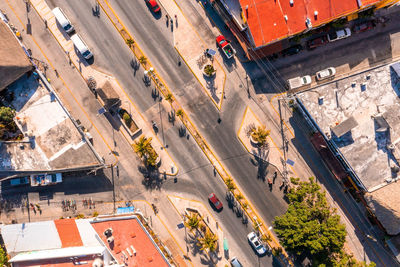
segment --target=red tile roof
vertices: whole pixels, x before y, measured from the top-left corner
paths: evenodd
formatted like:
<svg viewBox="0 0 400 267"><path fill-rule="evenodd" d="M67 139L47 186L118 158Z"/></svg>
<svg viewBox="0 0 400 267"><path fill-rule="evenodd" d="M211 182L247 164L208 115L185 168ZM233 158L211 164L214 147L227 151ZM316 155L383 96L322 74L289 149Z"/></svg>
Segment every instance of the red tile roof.
<svg viewBox="0 0 400 267"><path fill-rule="evenodd" d="M136 219L132 218L133 219L125 219L94 222L91 224L95 230L112 253L115 258L119 263L123 263L122 257L124 258L123 251L127 257L127 262L128 266L159 267L168 266L163 257L152 242ZM108 228L112 228L113 232L114 242L109 245L103 232ZM131 246L133 246L136 251L136 255L130 256L127 251L127 247L132 253Z"/></svg>
<svg viewBox="0 0 400 267"><path fill-rule="evenodd" d="M82 242L80 234L74 219L61 219L59 220L54 220L54 223L57 229L62 244L62 248L69 247L83 246L83 242Z"/></svg>
<svg viewBox="0 0 400 267"><path fill-rule="evenodd" d="M248 26L253 37L256 47L266 45L273 41L285 38L303 31L307 29L306 20L308 17L314 27L328 22L339 17L351 14L359 9L358 2L362 4L363 7L380 2L382 0L293 0L294 4L291 6L289 0L239 0L242 8L247 19ZM317 16L313 15L315 11L319 12ZM287 22L284 17L286 15L288 19Z"/></svg>

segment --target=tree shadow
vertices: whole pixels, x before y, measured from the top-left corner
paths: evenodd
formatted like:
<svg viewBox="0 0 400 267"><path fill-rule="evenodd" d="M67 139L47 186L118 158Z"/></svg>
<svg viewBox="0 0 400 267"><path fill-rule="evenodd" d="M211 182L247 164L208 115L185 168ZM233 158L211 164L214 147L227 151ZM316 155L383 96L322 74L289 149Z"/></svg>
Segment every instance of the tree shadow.
<svg viewBox="0 0 400 267"><path fill-rule="evenodd" d="M154 190L161 190L164 180L164 174L160 173L157 168L154 168L150 166L139 166L138 169L143 175L144 179L143 177L142 183L145 187L146 189L151 191Z"/></svg>

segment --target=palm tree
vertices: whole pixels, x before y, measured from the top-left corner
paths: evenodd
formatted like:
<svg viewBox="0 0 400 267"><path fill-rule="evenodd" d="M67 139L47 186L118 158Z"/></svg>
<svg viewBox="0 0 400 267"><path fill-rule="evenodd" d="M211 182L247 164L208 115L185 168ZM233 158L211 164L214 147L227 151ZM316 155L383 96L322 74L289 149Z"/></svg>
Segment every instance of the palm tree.
<svg viewBox="0 0 400 267"><path fill-rule="evenodd" d="M134 40L130 38L129 37L126 41L126 44L130 47L134 44Z"/></svg>
<svg viewBox="0 0 400 267"><path fill-rule="evenodd" d="M165 96L165 100L167 100L172 106L172 102L175 101L173 99L173 95L170 93L169 93Z"/></svg>
<svg viewBox="0 0 400 267"><path fill-rule="evenodd" d="M270 130L266 130L266 129L265 125L262 125L258 127L253 129L251 133L251 136L254 141L260 146L264 146L267 142L267 138L270 134Z"/></svg>
<svg viewBox="0 0 400 267"><path fill-rule="evenodd" d="M151 146L150 149L146 155L146 164L149 166L156 167L157 165L158 154L155 151Z"/></svg>
<svg viewBox="0 0 400 267"><path fill-rule="evenodd" d="M147 61L147 58L145 56L141 56L139 59L139 62L142 64L146 65Z"/></svg>
<svg viewBox="0 0 400 267"><path fill-rule="evenodd" d="M210 252L214 252L217 248L218 242L217 244L218 238L218 237L208 229L207 230L204 235L204 237L198 239L198 244L201 248L199 249L203 250L207 250L208 254Z"/></svg>
<svg viewBox="0 0 400 267"><path fill-rule="evenodd" d="M234 184L232 179L231 178L227 178L225 181L226 186L227 184L228 190L233 191L236 187Z"/></svg>
<svg viewBox="0 0 400 267"><path fill-rule="evenodd" d="M139 157L141 158L147 155L149 155L153 149L151 146L152 137L148 138L141 136L138 141L135 142L133 146L135 152L138 153Z"/></svg>
<svg viewBox="0 0 400 267"><path fill-rule="evenodd" d="M236 196L236 199L240 202L243 198L244 200L244 196L242 194L238 193Z"/></svg>
<svg viewBox="0 0 400 267"><path fill-rule="evenodd" d="M197 213L193 213L189 214L185 214L186 222L185 220L184 224L189 230L191 232L196 229L200 226L200 223L202 219Z"/></svg>
<svg viewBox="0 0 400 267"><path fill-rule="evenodd" d="M183 115L183 110L182 109L178 109L176 112L176 114L178 117L182 117Z"/></svg>

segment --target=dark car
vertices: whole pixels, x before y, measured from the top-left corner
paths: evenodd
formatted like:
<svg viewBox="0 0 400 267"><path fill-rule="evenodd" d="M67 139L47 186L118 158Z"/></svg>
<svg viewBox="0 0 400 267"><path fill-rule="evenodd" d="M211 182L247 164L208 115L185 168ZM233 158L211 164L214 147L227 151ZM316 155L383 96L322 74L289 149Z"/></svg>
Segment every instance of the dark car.
<svg viewBox="0 0 400 267"><path fill-rule="evenodd" d="M294 55L298 53L303 49L301 45L297 45L290 47L281 51L281 53L283 56L287 56Z"/></svg>
<svg viewBox="0 0 400 267"><path fill-rule="evenodd" d="M209 200L215 208L216 210L220 210L224 207L223 206L221 202L214 193L211 193L208 198Z"/></svg>
<svg viewBox="0 0 400 267"><path fill-rule="evenodd" d="M327 35L326 35L307 41L307 48L310 49L314 49L318 47L322 46L328 43L328 39Z"/></svg>
<svg viewBox="0 0 400 267"><path fill-rule="evenodd" d="M152 10L152 11L156 13L160 11L160 8L157 2L155 1L157 0L145 0L146 4L148 4Z"/></svg>
<svg viewBox="0 0 400 267"><path fill-rule="evenodd" d="M352 31L354 33L359 33L364 32L368 30L373 29L376 25L374 21L367 21L365 22L359 23L353 26Z"/></svg>

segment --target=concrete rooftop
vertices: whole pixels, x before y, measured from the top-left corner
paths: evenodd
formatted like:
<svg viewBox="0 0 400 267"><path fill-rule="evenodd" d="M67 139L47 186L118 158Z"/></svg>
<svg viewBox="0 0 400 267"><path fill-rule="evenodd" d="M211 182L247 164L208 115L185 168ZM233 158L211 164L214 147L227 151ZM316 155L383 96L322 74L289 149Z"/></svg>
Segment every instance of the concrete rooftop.
<svg viewBox="0 0 400 267"><path fill-rule="evenodd" d="M30 77L25 76L10 86L8 90L14 92L14 100L5 104L16 109L16 119L20 129L23 133L25 142L8 142L0 144L0 170L17 170L21 171L38 170L50 170L98 165L99 163L95 155L72 122L61 105L56 99L43 85L41 81L38 82L32 74Z"/></svg>
<svg viewBox="0 0 400 267"><path fill-rule="evenodd" d="M367 192L365 196L368 204L373 210L389 234L400 234L400 209L398 205L400 198L400 187L397 183L399 176L394 169L399 166L400 132L400 118L397 113L400 108L400 80L389 66L383 66L358 75L347 78L300 93L297 96L322 131L338 148L361 181Z"/></svg>
<svg viewBox="0 0 400 267"><path fill-rule="evenodd" d="M389 143L396 143L400 137L400 119L396 113L400 108L400 84L396 85L395 76L391 71L389 66L384 66L363 74L351 77L298 94L298 97L326 136L333 141L352 167L368 191L373 191L387 184L387 179L394 178L390 167L398 164L392 153L386 148ZM335 127L337 128L351 118L355 119L356 125L351 123L350 130L340 136L336 136L333 131ZM380 131L382 121L388 123L390 131ZM362 88L361 84L365 84L365 89Z"/></svg>

